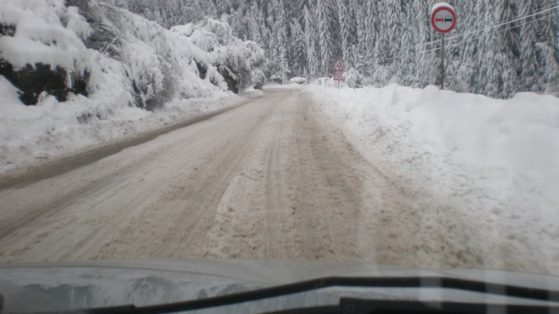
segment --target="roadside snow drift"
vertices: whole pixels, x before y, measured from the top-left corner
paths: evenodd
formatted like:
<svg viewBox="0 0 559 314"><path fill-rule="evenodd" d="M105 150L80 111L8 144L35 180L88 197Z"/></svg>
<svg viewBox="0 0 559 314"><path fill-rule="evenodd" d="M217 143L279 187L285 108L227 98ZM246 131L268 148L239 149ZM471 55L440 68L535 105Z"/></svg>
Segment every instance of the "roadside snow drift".
<svg viewBox="0 0 559 314"><path fill-rule="evenodd" d="M94 1L34 0L4 0L0 8L0 63L2 67L0 78L0 173L10 171L92 146L158 127L199 113L218 109L240 99L232 96L231 91L239 92L256 85L261 86L258 67L264 64L263 51L252 42L244 42L232 36L230 28L221 22L206 22L200 26L189 26L208 36L189 37L167 29L127 11ZM227 41L218 41L222 36L229 36ZM23 106L23 99L27 104L32 103L36 106ZM75 87L79 84L83 85L80 91ZM51 80L58 80L54 88Z"/></svg>
<svg viewBox="0 0 559 314"><path fill-rule="evenodd" d="M500 265L508 269L524 269L526 265L515 267L514 263L526 263L537 256L537 262L529 269L559 269L559 158L559 98L522 92L509 100L498 100L478 95L442 91L432 86L420 90L391 84L386 88L338 89L311 85L309 89L322 111L343 130L346 135L368 160L384 174L397 182L407 182L408 192L426 199L424 210L428 210L432 200L445 205L466 223L462 246L480 250L489 265ZM455 233L447 235L450 239L461 233L455 228ZM490 261L499 257L501 261Z"/></svg>

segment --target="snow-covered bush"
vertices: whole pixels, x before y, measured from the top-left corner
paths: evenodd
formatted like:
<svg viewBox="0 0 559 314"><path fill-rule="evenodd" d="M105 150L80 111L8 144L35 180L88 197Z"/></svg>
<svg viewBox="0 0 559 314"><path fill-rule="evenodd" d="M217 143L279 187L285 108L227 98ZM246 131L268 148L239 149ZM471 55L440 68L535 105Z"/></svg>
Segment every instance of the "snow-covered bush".
<svg viewBox="0 0 559 314"><path fill-rule="evenodd" d="M217 67L212 64L212 57L210 53L199 47L188 38L172 31L167 30L155 23L124 10L101 4L97 9L101 11L100 18L96 31L114 34L114 38L109 37L105 39L103 47L110 47L124 68L124 74L130 82L126 88L134 97L134 105L151 110L160 107L173 98L191 98L208 97L218 92L227 91L228 87L223 76ZM95 6L89 10L96 10Z"/></svg>
<svg viewBox="0 0 559 314"><path fill-rule="evenodd" d="M229 89L235 92L251 87L261 87L264 82L263 72L259 69L264 66L266 62L264 55L264 51L255 43L251 41L242 41L234 36L230 26L224 22L212 19L208 19L200 23L173 27L171 31L185 37L194 45L205 51L208 55L207 60L214 66L215 66L224 79Z"/></svg>
<svg viewBox="0 0 559 314"><path fill-rule="evenodd" d="M256 89L262 89L262 88L266 83L266 76L263 70L259 68L257 69L256 69L251 72L253 87Z"/></svg>
<svg viewBox="0 0 559 314"><path fill-rule="evenodd" d="M345 84L349 87L354 88L361 87L363 84L363 80L361 74L355 69L353 68L346 72L344 76L345 80Z"/></svg>

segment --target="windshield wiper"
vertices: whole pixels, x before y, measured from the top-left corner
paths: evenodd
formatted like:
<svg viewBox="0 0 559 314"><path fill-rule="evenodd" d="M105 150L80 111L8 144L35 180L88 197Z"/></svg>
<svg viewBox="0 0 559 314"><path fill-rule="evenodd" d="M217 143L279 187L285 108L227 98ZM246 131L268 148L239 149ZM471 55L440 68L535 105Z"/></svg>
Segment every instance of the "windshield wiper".
<svg viewBox="0 0 559 314"><path fill-rule="evenodd" d="M342 298L338 306L331 306L313 307L264 313L267 314L373 314L445 314L481 314L492 313L515 314L548 314L555 313L559 308L555 307L541 306L517 305L495 304L470 303L450 302L436 302L402 301L368 300L348 298Z"/></svg>
<svg viewBox="0 0 559 314"><path fill-rule="evenodd" d="M449 289L533 300L555 302L559 301L559 291L549 290L470 280L441 277L328 277L272 287L215 297L167 304L138 307L132 305L72 311L66 313L139 313L143 314L184 312L195 310L208 309L285 296L327 288L339 287L358 288L408 288L412 289L423 288L436 288ZM382 314L391 312L378 312Z"/></svg>

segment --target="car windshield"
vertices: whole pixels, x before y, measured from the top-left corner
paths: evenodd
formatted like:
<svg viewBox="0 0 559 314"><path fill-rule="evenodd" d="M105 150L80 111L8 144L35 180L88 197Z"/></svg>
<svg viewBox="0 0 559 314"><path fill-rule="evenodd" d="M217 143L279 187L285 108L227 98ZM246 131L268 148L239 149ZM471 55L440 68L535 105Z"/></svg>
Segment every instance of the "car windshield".
<svg viewBox="0 0 559 314"><path fill-rule="evenodd" d="M475 271L559 277L559 0L387 1L331 0L1 0L0 13L0 284L60 287L84 282L60 275L55 283L29 274L31 268L53 267L74 276L77 267L107 267L127 273L132 266L162 270L170 263L188 271L235 278L244 282L239 289L211 290L189 296L201 297L322 277L353 275L384 276L383 269L414 275L426 270L437 276ZM125 296L92 301L69 306L107 306L126 301ZM272 275L255 279L247 274L254 270ZM148 279L149 287L170 285ZM158 299L162 302L180 300L183 296Z"/></svg>

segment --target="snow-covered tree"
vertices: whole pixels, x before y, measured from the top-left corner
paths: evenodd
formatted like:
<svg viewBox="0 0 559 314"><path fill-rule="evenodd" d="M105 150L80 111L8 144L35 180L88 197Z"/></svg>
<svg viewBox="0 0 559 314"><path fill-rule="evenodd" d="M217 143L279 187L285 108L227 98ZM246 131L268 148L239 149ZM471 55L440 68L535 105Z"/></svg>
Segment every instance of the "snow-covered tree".
<svg viewBox="0 0 559 314"><path fill-rule="evenodd" d="M380 19L378 18L380 1L367 1L368 5L363 8L365 11L364 19L365 31L364 38L365 47L364 45L365 52L364 56L365 60L365 65L366 67L364 73L368 75L373 75L379 66L383 61L384 57L380 50L382 49L384 42L379 33Z"/></svg>
<svg viewBox="0 0 559 314"><path fill-rule="evenodd" d="M410 23L403 24L401 29L399 58L396 60L398 64L398 76L400 84L409 85L413 85L414 81L416 60L416 50L417 38L414 37L414 33L417 33L417 25ZM409 2L402 3L403 10L402 15L403 20L413 21L414 16L418 15L413 10L413 3Z"/></svg>
<svg viewBox="0 0 559 314"><path fill-rule="evenodd" d="M316 22L314 16L310 12L308 6L305 6L304 9L305 37L307 66L309 75L314 78L318 77L319 73L320 66L318 57L317 46L317 39L315 35L317 31L317 27Z"/></svg>
<svg viewBox="0 0 559 314"><path fill-rule="evenodd" d="M520 30L517 24L515 24L505 27L499 32L496 33L496 39L495 47L496 53L495 57L497 68L498 81L496 87L496 92L493 96L502 97L507 97L512 96L515 92L515 87L517 83L517 63L519 63L519 58L520 44L519 40ZM515 5L513 0L503 0L497 3L495 18L500 24L504 24L515 18Z"/></svg>
<svg viewBox="0 0 559 314"><path fill-rule="evenodd" d="M263 29L265 29L265 24L262 12L258 7L257 3L253 3L250 8L250 11L248 19L248 28L249 38L254 41L260 43L264 42L265 38Z"/></svg>
<svg viewBox="0 0 559 314"><path fill-rule="evenodd" d="M353 29L352 25L354 22L351 17L351 13L348 8L348 5L345 0L337 0L337 5L339 14L340 32L341 38L342 58L345 65L348 69L354 67L353 47L355 44L355 33L352 31Z"/></svg>
<svg viewBox="0 0 559 314"><path fill-rule="evenodd" d="M321 76L328 75L328 71L332 58L332 54L331 47L332 37L330 33L330 26L328 10L329 1L318 0L318 28L319 36L320 58L321 59L320 70Z"/></svg>
<svg viewBox="0 0 559 314"><path fill-rule="evenodd" d="M534 16L524 20L521 27L521 59L522 63L521 70L521 78L520 88L523 90L534 90L538 81L538 71L537 67L538 63L537 57L536 44L534 40L536 35L534 20ZM528 16L534 12L536 8L536 1L530 0L523 0L520 4L520 16Z"/></svg>
<svg viewBox="0 0 559 314"><path fill-rule="evenodd" d="M292 64L292 69L290 70L298 76L303 75L306 67L307 62L305 56L305 40L303 30L300 23L297 19L292 19L290 26L291 31L290 36L291 40L289 42L290 54L290 64Z"/></svg>

